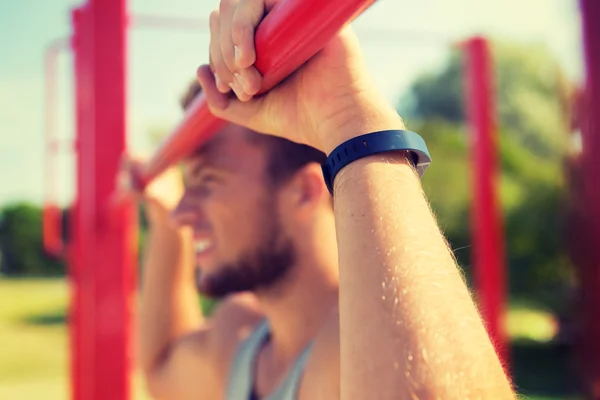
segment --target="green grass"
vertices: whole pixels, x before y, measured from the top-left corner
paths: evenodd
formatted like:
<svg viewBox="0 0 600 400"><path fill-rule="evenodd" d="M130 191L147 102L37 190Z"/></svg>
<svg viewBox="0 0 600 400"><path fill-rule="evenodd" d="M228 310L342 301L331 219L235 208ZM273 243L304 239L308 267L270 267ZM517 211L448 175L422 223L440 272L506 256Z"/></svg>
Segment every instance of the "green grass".
<svg viewBox="0 0 600 400"><path fill-rule="evenodd" d="M0 399L30 399L61 400L69 397L68 366L68 350L65 314L69 295L67 282L62 279L0 279ZM573 395L574 387L568 366L568 350L546 341L556 332L556 322L550 313L522 303L513 303L507 319L508 332L515 340L511 357L515 383L522 394L520 399L539 400L577 399ZM147 398L139 374L135 376L134 399L141 400Z"/></svg>
<svg viewBox="0 0 600 400"><path fill-rule="evenodd" d="M67 343L66 328L64 324L42 324L34 322L36 318L50 315L63 315L67 301L67 288L64 280L34 280L0 280L0 341L3 353L0 359L0 398L9 398L2 395L6 387L19 388L41 380L52 385L53 391L60 390L61 394L66 390L66 382L62 382L67 373Z"/></svg>
<svg viewBox="0 0 600 400"><path fill-rule="evenodd" d="M0 399L26 399L63 400L69 398L68 346L65 316L69 293L67 281L60 279L0 279ZM148 398L143 391L139 375L136 379L134 398L139 400Z"/></svg>

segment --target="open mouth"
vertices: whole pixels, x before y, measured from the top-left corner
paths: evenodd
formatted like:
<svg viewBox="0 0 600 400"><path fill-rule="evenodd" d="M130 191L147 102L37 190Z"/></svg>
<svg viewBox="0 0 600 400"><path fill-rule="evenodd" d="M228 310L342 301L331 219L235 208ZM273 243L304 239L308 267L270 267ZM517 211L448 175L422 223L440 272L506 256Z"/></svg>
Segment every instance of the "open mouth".
<svg viewBox="0 0 600 400"><path fill-rule="evenodd" d="M200 254L205 252L211 248L212 246L212 241L208 239L198 239L194 241L195 250L196 254Z"/></svg>
<svg viewBox="0 0 600 400"><path fill-rule="evenodd" d="M194 238L194 246L195 256L197 261L199 265L206 265L209 256L214 248L214 244L213 240L206 238Z"/></svg>

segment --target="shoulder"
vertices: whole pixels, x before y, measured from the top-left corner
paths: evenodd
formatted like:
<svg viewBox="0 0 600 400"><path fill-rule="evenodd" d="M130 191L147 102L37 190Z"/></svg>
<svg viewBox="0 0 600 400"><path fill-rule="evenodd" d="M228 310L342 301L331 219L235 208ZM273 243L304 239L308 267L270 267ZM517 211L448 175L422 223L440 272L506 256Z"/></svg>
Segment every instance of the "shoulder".
<svg viewBox="0 0 600 400"><path fill-rule="evenodd" d="M213 315L208 322L206 337L206 346L209 352L211 352L215 359L228 361L234 354L237 347L256 327L264 318L254 297L249 294L237 294L226 299L217 307Z"/></svg>
<svg viewBox="0 0 600 400"><path fill-rule="evenodd" d="M211 317L207 319L202 328L177 340L172 346L168 368L165 368L163 376L155 377L156 387L150 388L152 393L158 397L168 399L221 398L226 387L230 366L238 346L257 326L263 318L262 314L252 296L243 294L228 297L219 304Z"/></svg>
<svg viewBox="0 0 600 400"><path fill-rule="evenodd" d="M301 383L299 393L299 399L323 400L340 399L340 350L339 311L336 306L330 317L321 329L314 342L312 350L307 362Z"/></svg>

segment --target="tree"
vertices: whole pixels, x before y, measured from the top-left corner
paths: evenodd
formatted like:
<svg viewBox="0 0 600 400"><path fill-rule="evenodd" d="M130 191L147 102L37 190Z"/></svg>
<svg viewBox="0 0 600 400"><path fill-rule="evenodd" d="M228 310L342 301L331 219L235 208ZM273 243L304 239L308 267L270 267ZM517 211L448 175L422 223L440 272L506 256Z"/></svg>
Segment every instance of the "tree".
<svg viewBox="0 0 600 400"><path fill-rule="evenodd" d="M4 274L12 276L35 275L40 276L64 275L65 270L64 262L52 258L45 254L42 244L42 211L39 207L25 203L17 203L4 208L0 215L0 251L2 255L0 266L0 271Z"/></svg>
<svg viewBox="0 0 600 400"><path fill-rule="evenodd" d="M557 62L545 48L538 45L529 45L499 42L491 42L495 65L497 100L500 128L504 134L513 136L518 143L526 147L535 154L546 158L552 156L556 160L561 159L566 141L569 121L564 115L569 99L569 86ZM423 75L413 85L402 103L401 112L409 119L424 120L435 118L463 125L465 118L463 91L463 56L458 49L451 53L446 65L442 71Z"/></svg>
<svg viewBox="0 0 600 400"><path fill-rule="evenodd" d="M501 166L500 195L504 216L511 294L528 298L558 311L564 306L557 291L567 288L572 282L572 273L563 236L565 188L562 166L569 126L567 107L568 91L559 66L545 49L538 46L501 43L494 43L493 48L495 64L499 126L499 153ZM461 266L470 274L470 242L471 162L469 154L469 140L463 104L463 87L462 56L456 51L451 54L442 70L424 75L417 79L401 102L400 113L406 117L409 128L423 134L435 162L423 177L424 188Z"/></svg>

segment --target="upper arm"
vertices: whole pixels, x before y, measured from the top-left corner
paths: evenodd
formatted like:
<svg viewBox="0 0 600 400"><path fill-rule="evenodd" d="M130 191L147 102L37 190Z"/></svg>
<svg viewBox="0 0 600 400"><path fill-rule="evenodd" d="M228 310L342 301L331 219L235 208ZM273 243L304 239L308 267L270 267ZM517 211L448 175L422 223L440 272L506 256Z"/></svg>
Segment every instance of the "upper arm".
<svg viewBox="0 0 600 400"><path fill-rule="evenodd" d="M303 400L307 399L314 400L325 400L340 399L340 346L339 323L339 313L337 307L334 311L315 339L314 346L310 356L305 367L305 371L302 379L298 399Z"/></svg>
<svg viewBox="0 0 600 400"><path fill-rule="evenodd" d="M254 304L244 296L233 296L222 303L216 310L214 315L197 331L177 339L167 349L163 358L156 368L146 374L146 379L149 392L155 397L164 400L175 399L180 400L204 398L216 399L224 397L224 390L226 386L230 362L238 345L258 322L260 318L260 314Z"/></svg>
<svg viewBox="0 0 600 400"><path fill-rule="evenodd" d="M145 375L148 390L153 397L159 399L165 399L218 398L213 396L218 387L215 382L218 378L217 369L211 367L211 358L208 344L210 332L210 327L190 334L180 338L172 344L159 364Z"/></svg>

